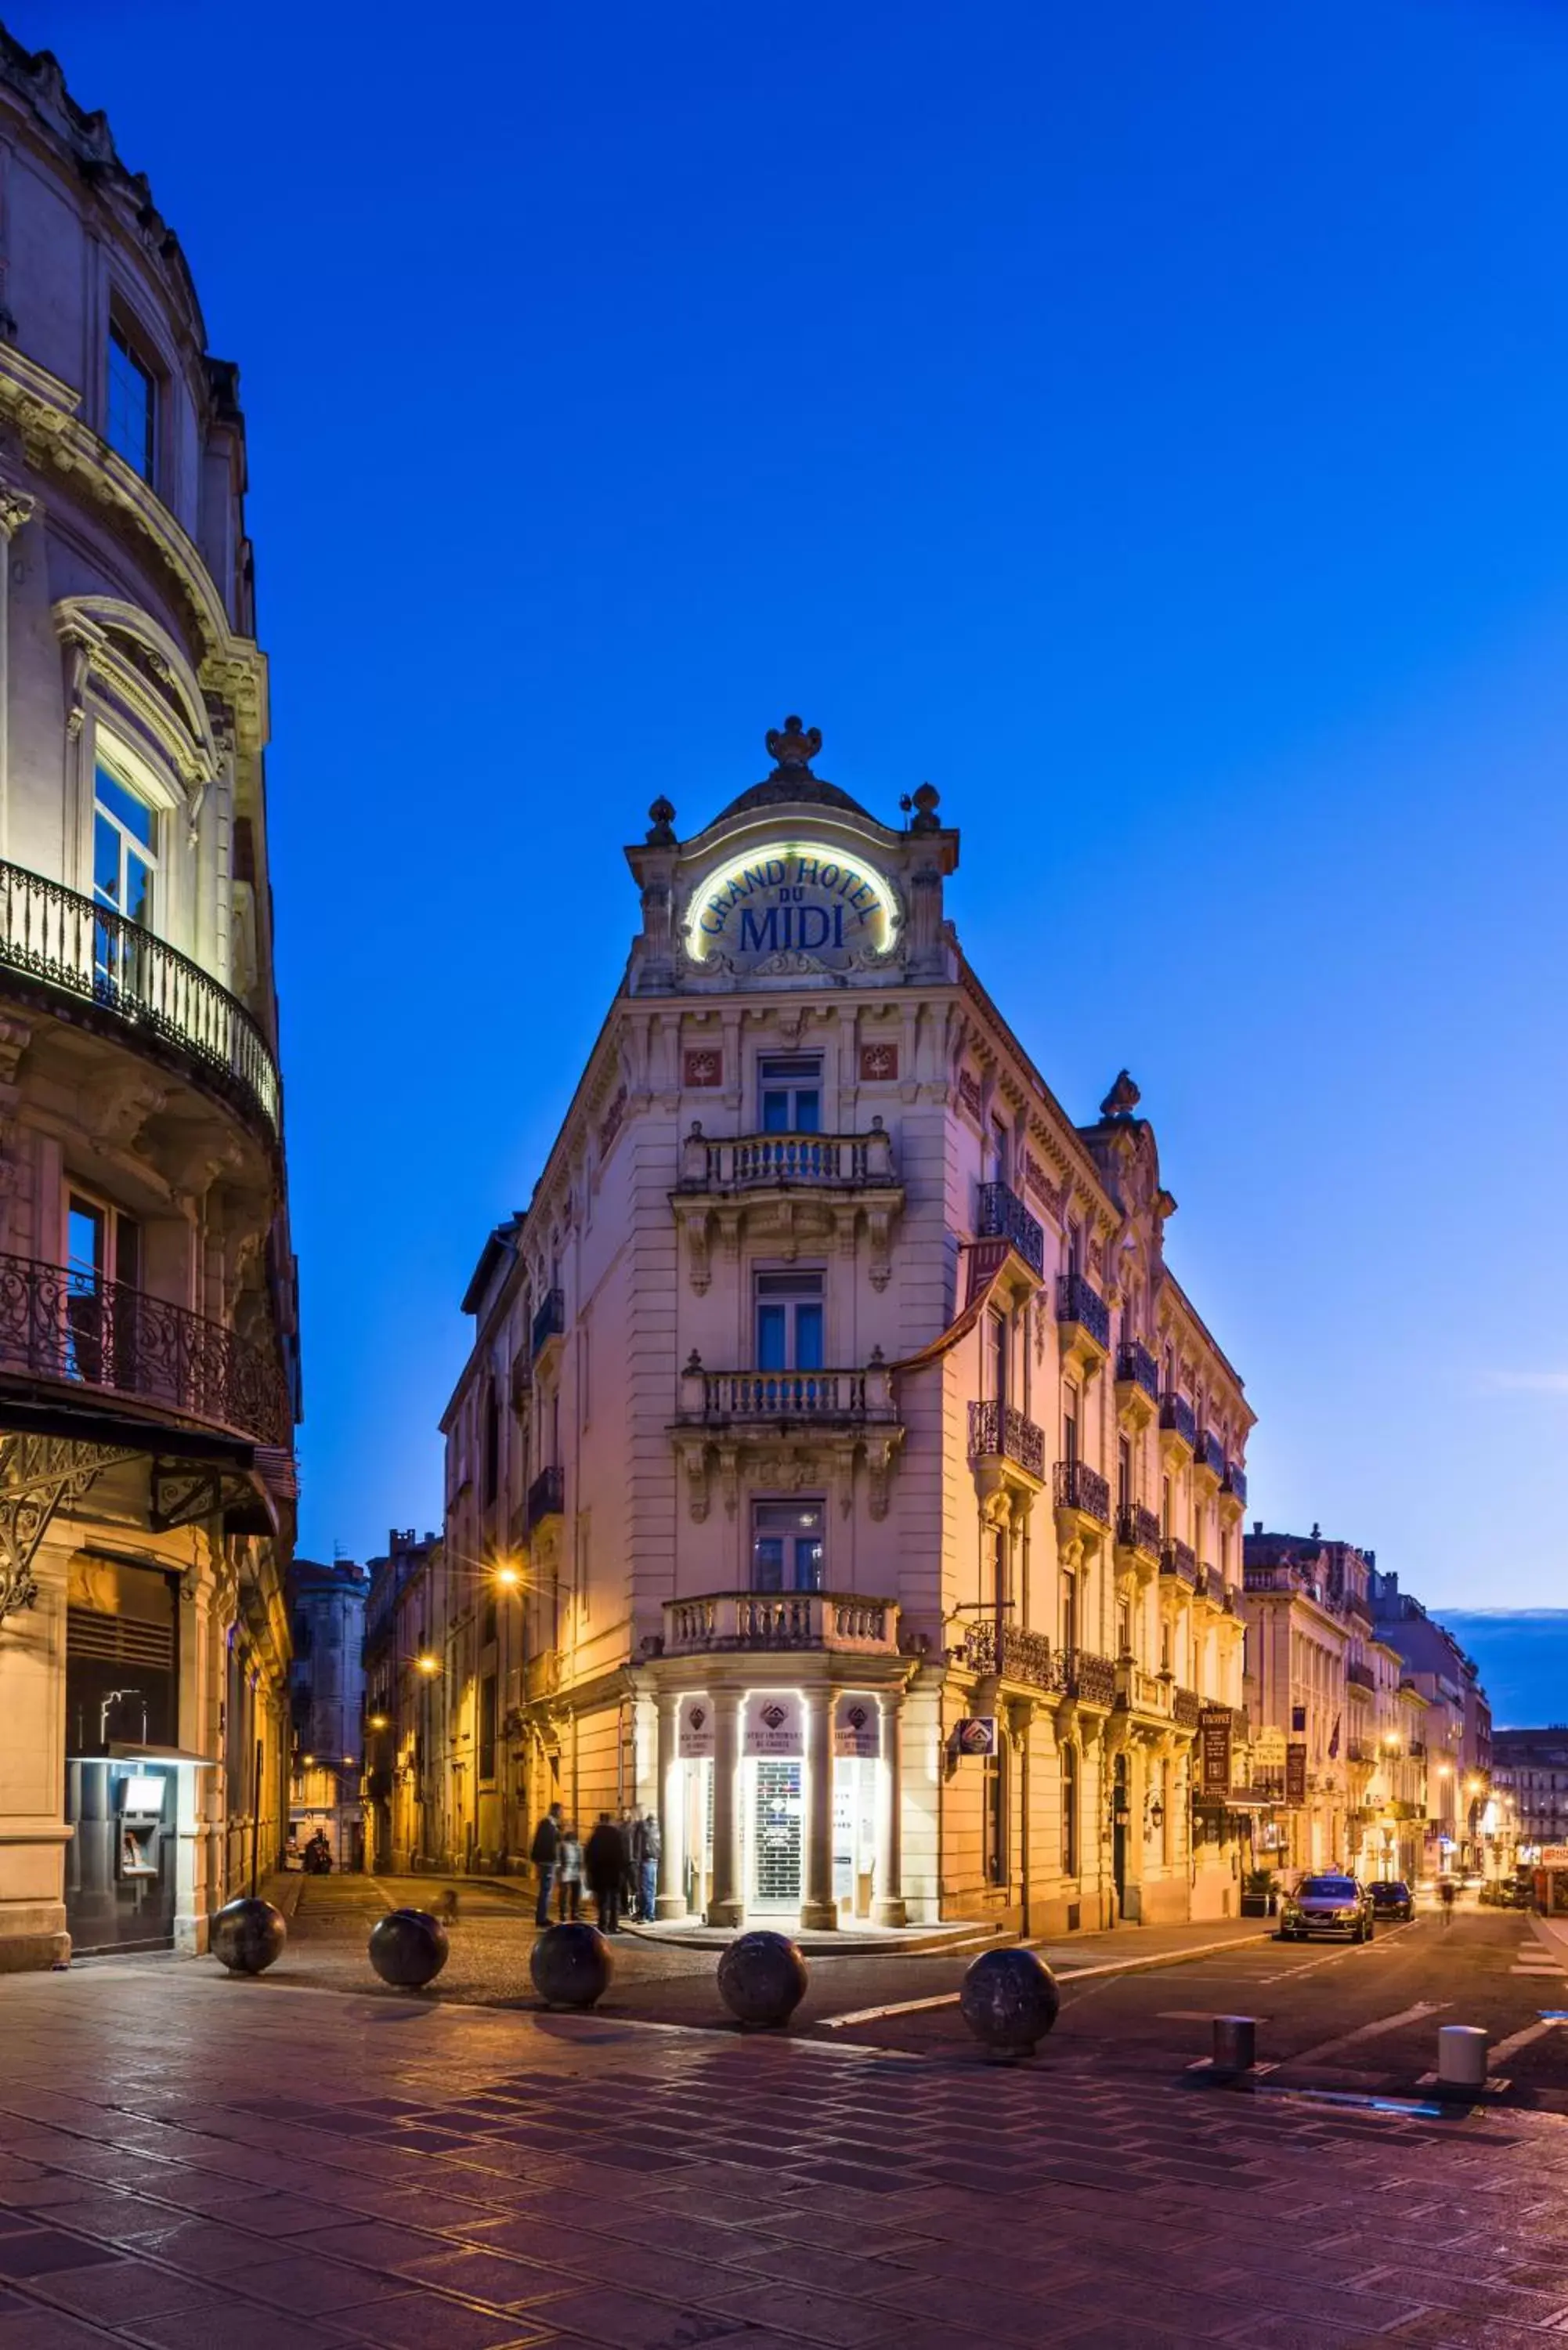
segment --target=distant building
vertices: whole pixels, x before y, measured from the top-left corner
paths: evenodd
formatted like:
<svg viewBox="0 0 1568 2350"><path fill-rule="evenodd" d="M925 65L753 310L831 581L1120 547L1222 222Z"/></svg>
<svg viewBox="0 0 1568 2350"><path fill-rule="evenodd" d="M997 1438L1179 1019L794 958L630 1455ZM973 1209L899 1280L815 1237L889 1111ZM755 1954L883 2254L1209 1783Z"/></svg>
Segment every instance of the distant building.
<svg viewBox="0 0 1568 2350"><path fill-rule="evenodd" d="M1449 1632L1418 1600L1400 1589L1397 1574L1374 1573L1370 1582L1371 1607L1379 1635L1400 1653L1407 1676L1428 1702L1428 1865L1439 1869L1496 1867L1501 1857L1495 1813L1489 1826L1492 1741L1490 1712L1476 1666Z"/></svg>
<svg viewBox="0 0 1568 2350"><path fill-rule="evenodd" d="M1349 1544L1325 1539L1315 1525L1307 1536L1269 1532L1257 1521L1244 1545L1244 1608L1248 1629L1247 1684L1256 1753L1264 1743L1273 1762L1266 1783L1282 1798L1261 1833L1282 1866L1302 1870L1346 1866L1365 1877L1412 1878L1419 1871L1425 1816L1425 1702L1406 1680L1397 1652L1376 1636L1367 1593L1375 1559Z"/></svg>
<svg viewBox="0 0 1568 2350"><path fill-rule="evenodd" d="M325 1565L296 1559L288 1570L287 1591L293 1656L289 1672L293 1748L289 1825L291 1839L299 1844L324 1830L337 1867L358 1870L365 1865L362 1801L365 1615L369 1575L351 1561Z"/></svg>
<svg viewBox="0 0 1568 2350"><path fill-rule="evenodd" d="M448 1864L452 1838L449 1824L456 1815L447 1714L453 1677L441 1669L447 1651L444 1544L436 1534L392 1529L387 1555L369 1561L365 1633L365 1784L369 1867L407 1874Z"/></svg>
<svg viewBox="0 0 1568 2350"><path fill-rule="evenodd" d="M1568 1845L1568 1725L1559 1724L1541 1729L1511 1729L1492 1732L1492 1784L1504 1831L1512 1830L1521 1861L1533 1861L1543 1846Z"/></svg>

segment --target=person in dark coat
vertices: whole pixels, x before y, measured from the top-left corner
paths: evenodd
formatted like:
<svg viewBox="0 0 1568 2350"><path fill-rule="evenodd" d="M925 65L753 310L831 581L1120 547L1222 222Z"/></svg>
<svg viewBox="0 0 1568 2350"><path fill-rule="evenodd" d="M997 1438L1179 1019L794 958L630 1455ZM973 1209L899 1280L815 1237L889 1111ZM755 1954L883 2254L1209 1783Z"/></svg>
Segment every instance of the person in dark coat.
<svg viewBox="0 0 1568 2350"><path fill-rule="evenodd" d="M550 1925L550 1898L556 1877L561 1835L563 1807L559 1802L551 1804L538 1824L530 1849L530 1860L538 1872L538 1894L535 1911L535 1925L542 1930Z"/></svg>
<svg viewBox="0 0 1568 2350"><path fill-rule="evenodd" d="M587 1884L597 1902L600 1929L609 1935L618 1931L623 1883L628 1865L626 1838L608 1813L601 1813L585 1847L584 1865Z"/></svg>

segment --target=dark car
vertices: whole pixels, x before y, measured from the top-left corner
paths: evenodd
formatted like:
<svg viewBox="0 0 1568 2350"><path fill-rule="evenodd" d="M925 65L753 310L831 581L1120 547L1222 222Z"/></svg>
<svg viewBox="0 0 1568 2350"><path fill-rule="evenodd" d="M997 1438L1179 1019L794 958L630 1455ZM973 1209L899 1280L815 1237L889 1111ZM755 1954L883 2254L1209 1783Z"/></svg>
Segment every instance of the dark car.
<svg viewBox="0 0 1568 2350"><path fill-rule="evenodd" d="M1304 1939L1314 1933L1344 1935L1355 1943L1371 1941L1375 1929L1375 1915L1366 1889L1352 1877L1336 1873L1304 1877L1282 1906L1280 1933L1281 1939Z"/></svg>
<svg viewBox="0 0 1568 2350"><path fill-rule="evenodd" d="M1378 1880L1370 1884L1367 1889L1374 1917L1379 1922L1409 1921L1415 1917L1414 1898L1410 1886L1401 1880Z"/></svg>

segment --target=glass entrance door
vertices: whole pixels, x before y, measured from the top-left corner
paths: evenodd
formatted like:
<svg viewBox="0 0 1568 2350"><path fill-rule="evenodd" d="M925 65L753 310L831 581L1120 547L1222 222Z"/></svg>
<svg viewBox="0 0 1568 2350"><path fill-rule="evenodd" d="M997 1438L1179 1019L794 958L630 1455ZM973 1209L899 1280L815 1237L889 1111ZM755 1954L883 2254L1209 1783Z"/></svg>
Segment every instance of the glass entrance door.
<svg viewBox="0 0 1568 2350"><path fill-rule="evenodd" d="M757 1910L799 1910L802 1888L802 1765L797 1762L776 1762L759 1759L755 1762L752 1896L748 1907Z"/></svg>

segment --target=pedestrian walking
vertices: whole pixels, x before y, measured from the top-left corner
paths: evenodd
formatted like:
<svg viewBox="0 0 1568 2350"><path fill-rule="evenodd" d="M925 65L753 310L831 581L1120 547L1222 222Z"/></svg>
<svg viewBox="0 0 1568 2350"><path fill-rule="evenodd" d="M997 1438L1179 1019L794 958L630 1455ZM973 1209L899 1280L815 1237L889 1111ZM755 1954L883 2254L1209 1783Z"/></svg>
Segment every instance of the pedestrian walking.
<svg viewBox="0 0 1568 2350"><path fill-rule="evenodd" d="M584 1849L584 1868L587 1881L597 1905L600 1929L609 1935L618 1931L624 1882L628 1864L625 1835L607 1812L601 1813Z"/></svg>
<svg viewBox="0 0 1568 2350"><path fill-rule="evenodd" d="M580 1900L583 1872L583 1847L576 1835L575 1825L567 1825L562 1831L557 1855L558 1911L561 1921L576 1921L580 1915Z"/></svg>
<svg viewBox="0 0 1568 2350"><path fill-rule="evenodd" d="M639 1888L638 1838L640 1822L637 1814L629 1809L623 1813L619 1825L625 1856L622 1884L621 1911L624 1918L636 1918L639 1914Z"/></svg>
<svg viewBox="0 0 1568 2350"><path fill-rule="evenodd" d="M661 1835L657 1815L650 1812L638 1825L635 1848L639 1886L639 1913L643 1922L652 1924L656 1918L658 1877L661 1846Z"/></svg>
<svg viewBox="0 0 1568 2350"><path fill-rule="evenodd" d="M551 1804L536 1827L530 1849L530 1860L538 1872L538 1892L535 1918L535 1925L542 1930L550 1924L550 1899L555 1882L563 1820L563 1806L557 1802Z"/></svg>
<svg viewBox="0 0 1568 2350"><path fill-rule="evenodd" d="M1439 1881L1438 1890L1445 1930L1451 1925L1456 1898L1456 1887L1451 1877L1445 1877Z"/></svg>

